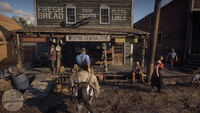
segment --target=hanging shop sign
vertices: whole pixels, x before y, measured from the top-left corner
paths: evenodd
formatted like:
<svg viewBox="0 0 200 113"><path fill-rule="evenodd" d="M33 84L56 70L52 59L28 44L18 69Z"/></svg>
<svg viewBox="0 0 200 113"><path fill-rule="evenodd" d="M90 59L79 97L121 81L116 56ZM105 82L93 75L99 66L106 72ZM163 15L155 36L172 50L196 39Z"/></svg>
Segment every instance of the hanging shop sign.
<svg viewBox="0 0 200 113"><path fill-rule="evenodd" d="M71 42L105 42L110 41L110 35L66 35L66 41Z"/></svg>
<svg viewBox="0 0 200 113"><path fill-rule="evenodd" d="M24 42L47 42L47 39L45 38L22 38L21 41Z"/></svg>
<svg viewBox="0 0 200 113"><path fill-rule="evenodd" d="M125 42L125 38L115 38L115 42L120 43L124 43Z"/></svg>
<svg viewBox="0 0 200 113"><path fill-rule="evenodd" d="M138 38L125 38L127 39L123 38L115 38L115 42L120 43L130 42L132 43L135 42L133 43L138 43Z"/></svg>

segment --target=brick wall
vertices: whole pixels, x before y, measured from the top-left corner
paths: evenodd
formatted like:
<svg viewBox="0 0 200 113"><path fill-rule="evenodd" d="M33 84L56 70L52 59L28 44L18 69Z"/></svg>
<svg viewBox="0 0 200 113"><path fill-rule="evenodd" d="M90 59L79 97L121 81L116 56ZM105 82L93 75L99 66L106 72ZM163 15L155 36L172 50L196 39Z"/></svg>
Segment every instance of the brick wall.
<svg viewBox="0 0 200 113"><path fill-rule="evenodd" d="M174 1L161 8L160 23L159 28L159 32L163 33L162 34L162 43L161 45L157 45L157 48L156 55L160 55L167 56L167 53L171 50L169 49L174 48L176 51L181 60L183 59L185 47L186 45L187 20L188 12L188 8L189 0L174 0ZM153 28L150 24L153 17L153 14L151 13L139 21L134 24L134 26L135 28L143 30L143 31L152 32ZM150 35L148 43L148 48L149 46L149 41L153 38Z"/></svg>

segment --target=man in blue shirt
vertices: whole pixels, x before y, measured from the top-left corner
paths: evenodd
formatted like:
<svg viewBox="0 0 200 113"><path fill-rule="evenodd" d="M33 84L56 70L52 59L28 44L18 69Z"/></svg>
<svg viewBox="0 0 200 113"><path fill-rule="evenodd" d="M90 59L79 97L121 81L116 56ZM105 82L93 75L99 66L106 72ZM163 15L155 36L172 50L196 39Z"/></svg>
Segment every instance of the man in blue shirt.
<svg viewBox="0 0 200 113"><path fill-rule="evenodd" d="M177 54L176 54L174 49L172 48L170 53L168 53L167 60L169 59L170 65L170 69L173 70L173 67L174 63L178 61L178 59Z"/></svg>
<svg viewBox="0 0 200 113"><path fill-rule="evenodd" d="M84 48L81 49L81 54L76 57L76 61L78 65L81 69L82 70L90 71L90 61L89 57L86 53L86 49Z"/></svg>

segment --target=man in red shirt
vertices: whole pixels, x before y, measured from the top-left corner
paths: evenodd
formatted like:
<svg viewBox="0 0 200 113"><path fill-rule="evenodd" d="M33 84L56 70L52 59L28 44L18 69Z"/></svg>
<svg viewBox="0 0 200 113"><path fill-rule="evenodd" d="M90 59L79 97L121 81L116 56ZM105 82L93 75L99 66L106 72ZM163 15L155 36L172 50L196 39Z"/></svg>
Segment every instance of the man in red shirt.
<svg viewBox="0 0 200 113"><path fill-rule="evenodd" d="M56 53L55 46L53 45L51 45L50 48L49 56L49 60L51 65L51 74L54 74L56 71L55 65L56 61Z"/></svg>

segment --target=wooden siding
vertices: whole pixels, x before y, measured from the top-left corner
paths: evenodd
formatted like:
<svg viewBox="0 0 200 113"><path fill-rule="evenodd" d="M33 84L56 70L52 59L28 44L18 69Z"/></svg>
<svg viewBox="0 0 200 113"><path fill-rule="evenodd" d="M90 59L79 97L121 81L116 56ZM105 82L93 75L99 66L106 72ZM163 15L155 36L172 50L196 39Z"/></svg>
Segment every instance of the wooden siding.
<svg viewBox="0 0 200 113"><path fill-rule="evenodd" d="M96 27L94 28L103 27L125 27L130 28L131 26L131 4L132 0L118 0L120 1L112 0L74 0L76 1L68 0L36 0L36 7L37 25L40 26L58 26L56 27L63 26L66 22L66 8L68 5L72 5L76 7L76 22L80 22L84 25L83 26L80 27ZM110 23L108 24L100 24L100 7L103 5L107 5L110 9ZM83 24L85 24L83 20L88 17L90 17L89 22L89 23L85 25ZM69 26L68 22L66 26Z"/></svg>
<svg viewBox="0 0 200 113"><path fill-rule="evenodd" d="M1 37L2 41L0 41L0 64L7 56L7 44L5 40L5 38L2 32L0 30L0 39Z"/></svg>

